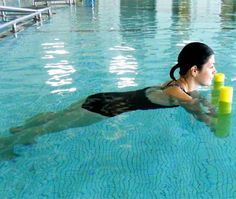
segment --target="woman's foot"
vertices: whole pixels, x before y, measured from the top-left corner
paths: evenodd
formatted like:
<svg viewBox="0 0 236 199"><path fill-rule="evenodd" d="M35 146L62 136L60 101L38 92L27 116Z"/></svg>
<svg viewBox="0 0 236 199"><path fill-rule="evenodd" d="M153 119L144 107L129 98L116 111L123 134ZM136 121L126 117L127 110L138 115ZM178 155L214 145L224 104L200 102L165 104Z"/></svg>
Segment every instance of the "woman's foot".
<svg viewBox="0 0 236 199"><path fill-rule="evenodd" d="M9 129L9 132L12 134L16 134L21 132L22 130L23 132L24 127L23 126L19 126L17 127L13 127Z"/></svg>
<svg viewBox="0 0 236 199"><path fill-rule="evenodd" d="M12 140L11 137L4 137L0 138L0 160L9 160L14 158L18 156L15 152L14 154L14 148L12 144Z"/></svg>

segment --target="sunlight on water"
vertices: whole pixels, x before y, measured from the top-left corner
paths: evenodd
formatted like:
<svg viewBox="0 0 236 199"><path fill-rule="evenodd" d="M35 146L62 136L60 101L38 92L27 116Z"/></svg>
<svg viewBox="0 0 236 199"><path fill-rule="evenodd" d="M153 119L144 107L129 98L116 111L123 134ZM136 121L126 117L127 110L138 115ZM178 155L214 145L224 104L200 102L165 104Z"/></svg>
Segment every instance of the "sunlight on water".
<svg viewBox="0 0 236 199"><path fill-rule="evenodd" d="M113 57L109 66L109 72L112 73L116 74L118 78L118 83L117 81L118 88L121 88L133 86L137 86L137 83L135 83L135 77L127 77L126 75L128 75L130 76L130 74L136 75L137 74L137 70L138 64L134 57L130 55L126 56L127 57L123 56L120 55L116 57Z"/></svg>
<svg viewBox="0 0 236 199"><path fill-rule="evenodd" d="M108 50L121 51L135 51L135 49L131 47L125 46L116 46L111 48Z"/></svg>
<svg viewBox="0 0 236 199"><path fill-rule="evenodd" d="M63 60L58 63L52 63L48 64L43 68L47 69L48 75L52 77L45 83L54 87L56 87L64 85L72 84L74 79L69 76L77 71L75 69L72 65L70 65L68 61L64 60ZM52 93L55 93L53 90ZM70 89L69 89L70 91L72 90ZM73 90L75 91L74 88Z"/></svg>
<svg viewBox="0 0 236 199"><path fill-rule="evenodd" d="M48 62L44 67L47 71L48 75L51 76L46 82L47 85L49 85L53 87L61 87L59 88L61 89L55 88L50 93L55 94L69 92L75 92L77 88L61 88L65 85L69 85L73 84L73 79L70 75L76 72L75 66L71 65L69 61L65 60L58 60L58 57L59 59L61 55L66 55L70 53L65 49L65 42L60 42L59 39L53 39L56 41L51 43L45 42L47 43L42 43L41 45L43 48L45 55L41 58L43 59L48 59L53 61L54 57L59 62Z"/></svg>

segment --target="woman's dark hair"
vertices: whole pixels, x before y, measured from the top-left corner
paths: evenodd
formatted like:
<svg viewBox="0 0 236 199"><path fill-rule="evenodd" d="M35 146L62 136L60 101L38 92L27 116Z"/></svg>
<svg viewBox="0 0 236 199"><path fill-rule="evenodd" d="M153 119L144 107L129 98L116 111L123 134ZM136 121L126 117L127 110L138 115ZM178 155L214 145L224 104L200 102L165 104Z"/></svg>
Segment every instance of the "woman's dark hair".
<svg viewBox="0 0 236 199"><path fill-rule="evenodd" d="M214 54L213 50L210 47L203 43L197 42L193 42L186 45L179 54L178 58L178 62L175 66L174 65L170 71L170 75L171 79L176 80L175 76L174 78L174 73L177 68L181 68L180 69L179 73L181 76L186 74L189 69L193 66L196 65L199 70L201 70L203 65L207 62L210 56Z"/></svg>

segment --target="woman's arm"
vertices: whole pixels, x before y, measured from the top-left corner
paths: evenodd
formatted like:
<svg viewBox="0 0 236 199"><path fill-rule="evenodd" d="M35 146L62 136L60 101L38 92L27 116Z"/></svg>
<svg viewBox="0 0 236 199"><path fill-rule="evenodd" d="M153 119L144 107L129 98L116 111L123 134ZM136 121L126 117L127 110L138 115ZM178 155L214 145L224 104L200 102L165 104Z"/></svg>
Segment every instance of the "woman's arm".
<svg viewBox="0 0 236 199"><path fill-rule="evenodd" d="M198 99L201 104L202 108L209 114L213 116L216 116L217 112L216 114L216 107L211 103L210 103L208 99L203 96L198 93L200 92L195 91L193 92L191 92L190 95L192 98L197 99Z"/></svg>
<svg viewBox="0 0 236 199"><path fill-rule="evenodd" d="M179 87L175 86L171 87L170 87L164 90L166 94L171 96L178 101L180 106L182 106L186 111L190 113L198 120L205 123L206 124L211 127L212 127L213 122L213 118L216 116L216 112L215 109L207 99L202 96L201 96L196 92L192 93L189 95L182 91Z"/></svg>
<svg viewBox="0 0 236 199"><path fill-rule="evenodd" d="M216 115L216 110L211 107L209 107L205 106L202 100L203 99L199 99L195 98L190 101L180 101L180 105L188 112L190 113L198 120L205 123L207 125L211 127L212 127L214 119Z"/></svg>

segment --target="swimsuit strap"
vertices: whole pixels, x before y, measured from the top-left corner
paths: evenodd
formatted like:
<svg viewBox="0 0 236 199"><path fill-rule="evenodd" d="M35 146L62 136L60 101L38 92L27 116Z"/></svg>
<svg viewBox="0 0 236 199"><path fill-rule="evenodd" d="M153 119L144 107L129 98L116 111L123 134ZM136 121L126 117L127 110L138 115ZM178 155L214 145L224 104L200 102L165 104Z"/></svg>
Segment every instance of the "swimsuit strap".
<svg viewBox="0 0 236 199"><path fill-rule="evenodd" d="M171 80L171 81L166 84L166 85L162 87L162 90L166 89L166 88L175 86L179 87L182 91L189 95L189 93L185 91L185 89L178 84L175 80ZM173 84L171 83L174 82Z"/></svg>

